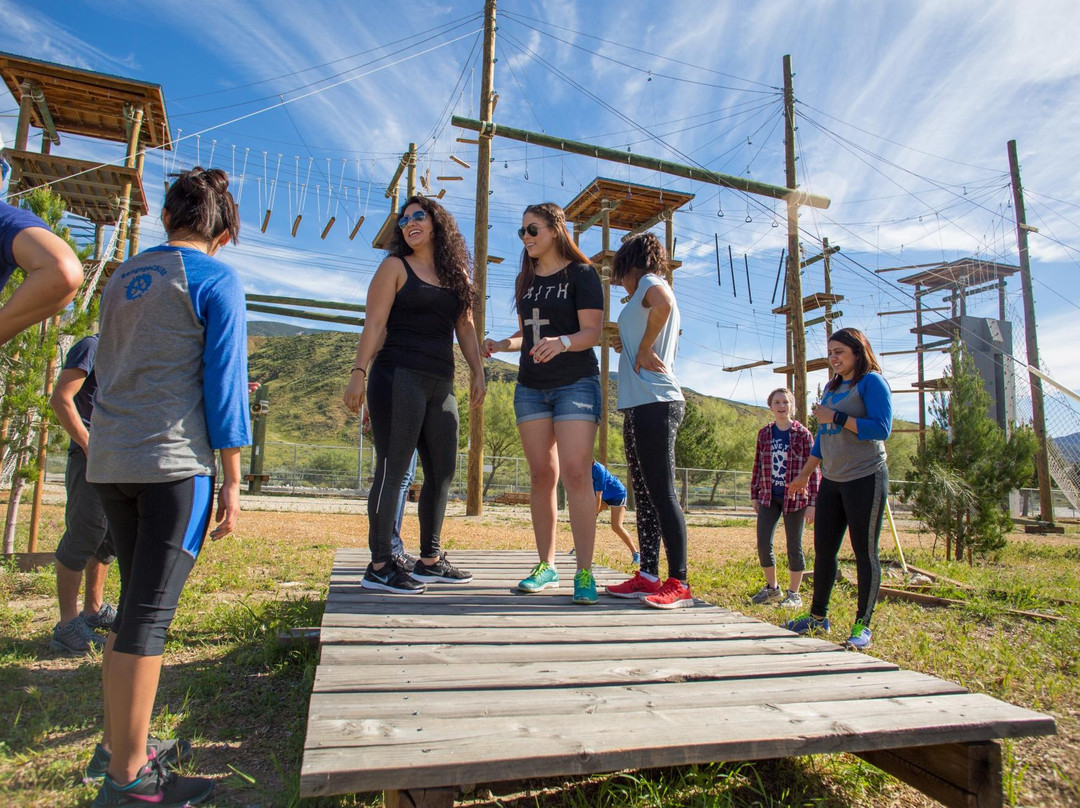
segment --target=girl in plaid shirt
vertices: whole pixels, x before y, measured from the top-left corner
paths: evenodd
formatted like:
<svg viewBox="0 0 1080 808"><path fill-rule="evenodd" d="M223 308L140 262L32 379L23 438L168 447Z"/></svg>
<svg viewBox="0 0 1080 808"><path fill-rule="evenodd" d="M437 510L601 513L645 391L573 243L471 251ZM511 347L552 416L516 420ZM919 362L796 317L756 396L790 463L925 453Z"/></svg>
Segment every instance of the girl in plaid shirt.
<svg viewBox="0 0 1080 808"><path fill-rule="evenodd" d="M780 388L770 393L767 401L775 421L759 430L751 486L751 497L757 517L757 545L759 560L766 579L766 585L750 599L755 604L777 603L783 607L798 607L802 605L799 590L805 567L802 545L803 524L813 522L818 484L818 472L812 473L805 490L788 496L788 484L803 471L811 452L814 437L807 428L790 417L794 404L794 396L788 388ZM782 593L777 581L773 540L776 527L782 515L784 520L789 572L789 585L787 591Z"/></svg>

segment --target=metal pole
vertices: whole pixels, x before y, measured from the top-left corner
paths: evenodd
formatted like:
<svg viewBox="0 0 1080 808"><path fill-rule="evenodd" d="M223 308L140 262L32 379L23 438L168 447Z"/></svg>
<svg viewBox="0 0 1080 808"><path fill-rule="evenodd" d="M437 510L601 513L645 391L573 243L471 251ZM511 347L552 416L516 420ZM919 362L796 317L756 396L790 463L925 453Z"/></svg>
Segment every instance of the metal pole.
<svg viewBox="0 0 1080 808"><path fill-rule="evenodd" d="M478 342L482 342L486 335L486 281L488 254L488 236L491 141L494 126L491 122L493 112L496 0L485 0L484 46L479 110L483 124L492 130L480 133L478 151L473 275L477 298L477 304L474 313L474 323ZM482 511L482 476L484 441L484 412L470 409L469 430L470 437L467 476L466 514L471 516L480 515Z"/></svg>
<svg viewBox="0 0 1080 808"><path fill-rule="evenodd" d="M1022 290L1024 307L1027 363L1032 368L1040 369L1032 284L1027 235L1029 228L1026 222L1025 206L1015 140L1009 140L1008 153L1013 189ZM1038 443L1036 459L1041 515L1042 522L1054 523L1045 421L1043 394L1041 379L1033 373L1029 373L1032 403L1033 427Z"/></svg>

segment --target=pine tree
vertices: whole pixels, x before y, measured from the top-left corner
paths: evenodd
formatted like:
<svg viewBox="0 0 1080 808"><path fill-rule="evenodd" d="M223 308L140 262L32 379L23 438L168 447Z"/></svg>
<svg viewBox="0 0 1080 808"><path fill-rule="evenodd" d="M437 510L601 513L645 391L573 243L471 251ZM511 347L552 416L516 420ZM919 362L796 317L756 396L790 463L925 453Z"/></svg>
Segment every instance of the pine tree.
<svg viewBox="0 0 1080 808"><path fill-rule="evenodd" d="M1009 492L1025 484L1033 472L1036 441L1031 427L1013 425L1008 436L988 414L990 400L970 355L959 346L953 348L951 370L945 374L949 393L936 396L931 407L933 422L926 435L925 445L912 459L912 481L905 485L904 499L910 502L914 512L938 537L944 537L955 559L962 559L966 549L970 561L972 553L985 554L1005 546L1005 534L1013 527L1005 503Z"/></svg>

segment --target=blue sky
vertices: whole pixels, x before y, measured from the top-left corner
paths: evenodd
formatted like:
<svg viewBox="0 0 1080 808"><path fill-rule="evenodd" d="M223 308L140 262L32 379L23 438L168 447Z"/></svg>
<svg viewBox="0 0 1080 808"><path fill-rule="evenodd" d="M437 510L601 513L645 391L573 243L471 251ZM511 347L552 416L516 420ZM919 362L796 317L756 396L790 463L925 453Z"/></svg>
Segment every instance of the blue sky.
<svg viewBox="0 0 1080 808"><path fill-rule="evenodd" d="M833 263L833 290L845 295L841 324L866 330L879 352L911 349L913 316L876 313L913 308L911 289L875 269L974 256L1010 263L1018 261L1005 142L1017 139L1031 223L1042 231L1030 239L1040 346L1046 369L1069 387L1080 390L1080 357L1073 347L1080 304L1076 281L1080 242L1080 162L1075 134L1080 124L1079 4L1067 0L1023 2L723 2L691 0L659 6L651 1L502 0L499 7L496 121L784 185L781 95L783 54L792 54L798 110L798 170L801 187L834 200L828 211L802 209L803 243L811 256L822 236L843 248ZM162 84L176 151L148 154L146 186L153 210L143 221L144 246L162 239L157 213L165 171L202 162L234 172L243 221L240 244L222 255L239 269L249 292L360 302L381 256L369 246L389 207L383 191L409 141L420 143L421 163L471 243L476 173L449 160L451 154L474 166L476 146L457 143L450 114L477 117L482 2L343 3L236 0L169 2L0 2L5 51ZM508 259L489 271L488 329L492 337L506 336L516 328L509 295L520 249L515 233L524 205L545 200L566 204L596 175L696 193L692 208L676 214L676 281L684 331L676 372L685 385L706 393L757 403L784 379L767 368L726 374L721 367L784 357L783 320L771 314L772 292L785 236L783 210L777 203L654 173L496 139L493 151L490 252ZM118 162L123 147L64 135L60 153ZM886 356L885 374L895 390L909 388L916 372L914 355ZM1019 276L1008 285L1018 355L1024 355ZM17 102L0 97L0 137L12 144ZM973 298L968 313L995 316L996 295ZM822 290L820 262L803 277L805 293ZM820 325L807 334L809 356L824 355ZM896 395L898 412L913 415L916 396ZM726 260L729 244L737 261L734 290ZM295 239L289 232L303 198L303 220ZM361 213L367 216L354 242L347 236ZM722 252L722 283L717 283L715 240ZM588 254L599 249L597 232L582 243ZM325 240L318 238L330 215L338 219ZM273 210L266 234L258 232L267 206ZM442 175L463 175L461 182L434 182ZM811 373L810 391L825 378ZM929 375L943 362L932 356Z"/></svg>

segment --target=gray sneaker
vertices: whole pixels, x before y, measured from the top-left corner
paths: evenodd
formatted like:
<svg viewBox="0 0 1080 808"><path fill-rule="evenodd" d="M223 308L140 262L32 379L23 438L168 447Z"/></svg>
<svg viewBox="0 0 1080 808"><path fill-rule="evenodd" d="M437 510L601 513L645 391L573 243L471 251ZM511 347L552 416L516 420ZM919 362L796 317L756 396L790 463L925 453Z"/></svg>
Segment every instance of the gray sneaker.
<svg viewBox="0 0 1080 808"><path fill-rule="evenodd" d="M759 605L766 604L779 603L784 597L782 591L779 587L771 588L766 585L757 593L751 597L751 602Z"/></svg>
<svg viewBox="0 0 1080 808"><path fill-rule="evenodd" d="M57 651L70 656L81 656L86 655L93 651L101 651L105 644L105 639L96 633L88 624L85 618L80 615L65 624L57 623L54 630L49 646L50 650Z"/></svg>
<svg viewBox="0 0 1080 808"><path fill-rule="evenodd" d="M111 628L116 618L117 614L116 608L112 605L105 602L95 614L89 615L81 615L91 629L99 629L107 631Z"/></svg>
<svg viewBox="0 0 1080 808"><path fill-rule="evenodd" d="M778 603L778 607L783 608L797 608L803 606L803 601L799 593L788 590L785 593L784 598Z"/></svg>

